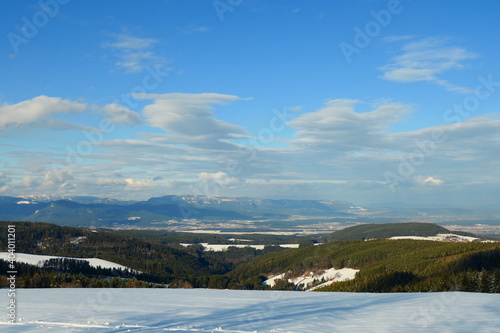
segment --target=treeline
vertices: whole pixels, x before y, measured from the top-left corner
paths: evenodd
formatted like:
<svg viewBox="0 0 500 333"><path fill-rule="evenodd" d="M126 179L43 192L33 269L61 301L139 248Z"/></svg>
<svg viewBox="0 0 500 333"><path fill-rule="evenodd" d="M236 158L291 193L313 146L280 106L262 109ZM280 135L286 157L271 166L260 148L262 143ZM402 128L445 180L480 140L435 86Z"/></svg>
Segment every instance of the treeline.
<svg viewBox="0 0 500 333"><path fill-rule="evenodd" d="M51 271L60 271L74 274L79 273L90 275L99 275L112 276L127 277L131 277L136 274L134 272L128 269L107 268L97 267L91 266L89 262L85 260L81 260L70 258L53 258L44 262L42 267L46 270Z"/></svg>
<svg viewBox="0 0 500 333"><path fill-rule="evenodd" d="M450 273L429 277L422 277L409 272L392 272L363 276L350 281L335 283L327 287L320 289L320 291L353 292L432 292L455 291L471 292L490 293L500 293L500 270L489 272L485 269L478 271L470 269L464 272Z"/></svg>
<svg viewBox="0 0 500 333"><path fill-rule="evenodd" d="M42 267L23 263L16 263L15 267L16 271L16 288L139 288L166 287L166 284L149 282L147 280L148 277L141 274L135 274L128 270L99 268L91 267L89 263L81 260L67 259L51 259L45 263ZM0 275L0 288L4 288L9 287L9 282L6 275ZM0 260L0 272L6 272L11 270L7 261Z"/></svg>
<svg viewBox="0 0 500 333"><path fill-rule="evenodd" d="M253 244L272 245L289 243L293 244L312 245L314 240L297 236L274 235L260 234L227 234L223 235L200 233L175 232L152 230L110 230L111 233L123 236L154 243L173 245L177 245L181 243L197 244L198 243L221 244ZM231 242L229 239L233 239Z"/></svg>

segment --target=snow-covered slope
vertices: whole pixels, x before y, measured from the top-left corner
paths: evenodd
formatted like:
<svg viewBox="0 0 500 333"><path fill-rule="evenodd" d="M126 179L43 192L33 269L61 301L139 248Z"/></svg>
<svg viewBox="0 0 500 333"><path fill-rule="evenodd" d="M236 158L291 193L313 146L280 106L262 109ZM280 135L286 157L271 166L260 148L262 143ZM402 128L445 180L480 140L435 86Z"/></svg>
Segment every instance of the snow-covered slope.
<svg viewBox="0 0 500 333"><path fill-rule="evenodd" d="M497 332L500 325L500 295L494 294L450 293L384 294L318 293L267 291L250 291L183 289L24 289L17 291L18 317L22 323L6 326L6 314L0 320L0 330L7 332L171 332L245 333L256 332L274 333L395 332ZM7 304L7 290L3 289L1 298L2 304Z"/></svg>
<svg viewBox="0 0 500 333"><path fill-rule="evenodd" d="M389 238L391 239L403 239L424 240L438 241L453 242L465 242L480 241L480 239L476 237L465 236L453 234L438 234L435 236L429 236L425 237L415 236L397 236Z"/></svg>
<svg viewBox="0 0 500 333"><path fill-rule="evenodd" d="M16 253L16 261L22 263L34 265L38 265L42 263L51 259L58 258L72 259L88 261L91 267L95 267L99 266L104 269L129 269L128 267L115 263L101 259L95 258L82 258L64 257L43 255L39 255L20 253ZM8 260L8 252L0 252L0 259Z"/></svg>
<svg viewBox="0 0 500 333"><path fill-rule="evenodd" d="M333 283L351 280L355 278L355 274L360 271L355 269L350 268L346 268L338 269L333 268L323 271L312 272L310 271L306 272L300 276L291 278L287 278L288 282L292 283L296 286L300 286L309 290L314 290L321 287L329 285ZM282 273L269 277L263 284L273 287L277 281L286 278L286 273ZM311 285L324 281L322 283L311 288Z"/></svg>

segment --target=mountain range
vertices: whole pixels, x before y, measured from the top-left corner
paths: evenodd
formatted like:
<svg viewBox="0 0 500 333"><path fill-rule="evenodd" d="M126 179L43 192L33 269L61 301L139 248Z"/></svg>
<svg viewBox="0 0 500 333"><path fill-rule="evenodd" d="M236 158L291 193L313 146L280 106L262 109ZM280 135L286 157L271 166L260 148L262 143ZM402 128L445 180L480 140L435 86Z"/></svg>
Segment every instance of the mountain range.
<svg viewBox="0 0 500 333"><path fill-rule="evenodd" d="M312 222L302 223L302 225L314 224L319 220L323 221L372 223L406 221L450 222L470 224L484 223L494 225L500 225L500 212L497 207L483 207L476 209L432 206L422 207L409 204L400 204L396 203L361 206L347 201L327 200L307 200L265 199L242 197L221 197L194 195L168 195L159 197L154 197L144 201L123 201L114 199L85 196L66 197L32 196L14 197L0 196L0 220L34 221L55 223L60 225L75 226L118 227L157 227L163 224L182 226L185 222L202 221L210 223L236 221L255 221L254 226L259 226L258 221L286 221L273 224L276 229L282 226L301 225L297 221L308 219Z"/></svg>
<svg viewBox="0 0 500 333"><path fill-rule="evenodd" d="M342 201L282 200L257 199L253 198L231 198L189 195L169 195L152 198L146 201L122 201L92 197L68 197L55 200L51 200L45 197L40 198L28 197L0 197L0 220L10 220L48 222L71 226L114 226L118 225L133 226L145 226L170 220L184 220L191 219L213 221L266 219L273 218L282 219L293 215L316 216L355 216L364 209Z"/></svg>

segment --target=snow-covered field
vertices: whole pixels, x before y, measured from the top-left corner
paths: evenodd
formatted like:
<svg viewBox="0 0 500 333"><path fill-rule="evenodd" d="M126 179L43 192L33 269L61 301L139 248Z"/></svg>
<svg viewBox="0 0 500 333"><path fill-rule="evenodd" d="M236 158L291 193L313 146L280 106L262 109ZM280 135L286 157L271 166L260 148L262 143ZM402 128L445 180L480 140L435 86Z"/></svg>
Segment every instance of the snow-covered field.
<svg viewBox="0 0 500 333"><path fill-rule="evenodd" d="M15 252L15 258L16 262L24 263L39 266L45 262L51 259L56 259L61 258L70 259L83 260L89 262L90 266L97 268L99 266L104 269L129 269L128 267L115 263L101 259L95 258L82 258L66 257L43 255L39 255L20 253ZM0 252L0 259L9 260L8 258L9 252Z"/></svg>
<svg viewBox="0 0 500 333"><path fill-rule="evenodd" d="M275 333L346 332L500 332L500 295L461 293L368 294L265 291L245 291L190 289L25 289L17 291L18 317L20 324L6 324L6 312L0 323L0 331L7 332L208 332L244 333L257 332ZM2 289L3 303L7 304L7 289Z"/></svg>
<svg viewBox="0 0 500 333"><path fill-rule="evenodd" d="M218 252L227 251L229 247L244 248L249 247L253 248L257 250L262 250L264 249L266 245L261 245L239 244L215 244L203 243L199 243L199 245L203 246L203 250L205 251L209 251ZM284 248L299 248L299 244L277 244L279 245L274 245ZM194 244L185 243L181 243L179 244L185 247L187 247L192 245Z"/></svg>
<svg viewBox="0 0 500 333"><path fill-rule="evenodd" d="M438 234L435 236L426 236L428 237L420 236L396 236L389 238L392 239L396 239L394 240L403 239L423 240L440 241L447 241L452 242L450 241L461 242L465 242L480 241L480 239L476 237L465 236L453 234Z"/></svg>

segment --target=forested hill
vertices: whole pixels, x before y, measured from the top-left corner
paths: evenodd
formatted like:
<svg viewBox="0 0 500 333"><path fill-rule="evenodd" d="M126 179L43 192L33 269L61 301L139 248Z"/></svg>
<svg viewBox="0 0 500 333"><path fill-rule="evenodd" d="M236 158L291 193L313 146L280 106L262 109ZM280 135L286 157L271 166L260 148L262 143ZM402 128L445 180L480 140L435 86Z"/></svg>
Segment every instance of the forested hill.
<svg viewBox="0 0 500 333"><path fill-rule="evenodd" d="M148 274L156 280L167 283L175 279L183 279L195 275L200 276L227 272L228 268L223 262L213 259L207 259L202 256L161 244L155 244L102 231L60 226L44 223L18 222L0 222L0 229L7 235L7 224L14 224L16 231L16 252L35 254L52 255L85 258L98 258L114 262ZM0 237L0 248L7 249L7 237Z"/></svg>
<svg viewBox="0 0 500 333"><path fill-rule="evenodd" d="M263 280L269 276L284 273L290 278L301 276L308 271L319 271L331 268L354 268L360 270L354 280L335 284L323 290L367 292L440 291L462 290L467 291L500 292L500 243L484 243L480 242L454 243L419 240L395 240L380 239L369 241L340 241L290 250L280 253L273 253L261 256L249 263L241 265L226 275L235 281L252 281L259 277Z"/></svg>
<svg viewBox="0 0 500 333"><path fill-rule="evenodd" d="M323 237L322 241L358 240L384 238L388 238L396 236L434 236L438 234L451 233L448 229L432 223L410 222L406 223L397 223L375 224L363 224L343 229L332 233Z"/></svg>

